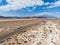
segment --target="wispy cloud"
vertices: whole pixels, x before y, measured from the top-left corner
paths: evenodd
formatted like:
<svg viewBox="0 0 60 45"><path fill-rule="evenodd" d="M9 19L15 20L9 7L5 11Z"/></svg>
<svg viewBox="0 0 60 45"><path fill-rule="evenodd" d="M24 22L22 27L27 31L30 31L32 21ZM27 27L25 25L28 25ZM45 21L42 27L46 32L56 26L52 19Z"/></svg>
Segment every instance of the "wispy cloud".
<svg viewBox="0 0 60 45"><path fill-rule="evenodd" d="M53 16L59 18L60 18L59 14L60 16L60 12L43 12L35 15L36 16L46 16L44 15L49 16Z"/></svg>
<svg viewBox="0 0 60 45"><path fill-rule="evenodd" d="M60 11L60 10L58 6L60 6L60 0L57 1L54 1L54 0L0 0L0 2L2 2L2 6L1 3L0 3L0 15L3 15L3 16L32 16L36 14L37 15L49 14L49 15L52 15L57 17L59 17L59 14L60 14L59 10ZM46 1L45 3L44 1ZM5 3L7 3L6 5ZM56 7L55 9L54 7ZM53 9L53 10L50 10ZM58 10L56 11L56 10ZM53 12L55 12L53 13ZM5 1L5 2L4 1ZM54 2L53 2L54 1ZM5 5L4 5L5 4ZM30 7L31 7L31 8ZM57 7L58 7L58 8ZM42 12L42 13L41 12ZM39 14L38 14L39 13ZM57 15L57 16L56 15Z"/></svg>
<svg viewBox="0 0 60 45"><path fill-rule="evenodd" d="M48 2L43 5L46 5L51 4Z"/></svg>
<svg viewBox="0 0 60 45"><path fill-rule="evenodd" d="M0 4L2 1L3 0L0 0Z"/></svg>
<svg viewBox="0 0 60 45"><path fill-rule="evenodd" d="M30 6L39 5L43 5L45 3L41 0L7 0L8 4L4 6L1 6L0 9L2 11L7 11L12 9L15 10L23 8Z"/></svg>
<svg viewBox="0 0 60 45"><path fill-rule="evenodd" d="M54 2L56 3L52 3L50 4L52 5L47 8L52 8L60 6L60 0L58 1Z"/></svg>
<svg viewBox="0 0 60 45"><path fill-rule="evenodd" d="M9 17L15 16L19 16L19 15L12 13L14 14L12 14L8 12L0 12L0 16L7 16L5 17L11 16Z"/></svg>

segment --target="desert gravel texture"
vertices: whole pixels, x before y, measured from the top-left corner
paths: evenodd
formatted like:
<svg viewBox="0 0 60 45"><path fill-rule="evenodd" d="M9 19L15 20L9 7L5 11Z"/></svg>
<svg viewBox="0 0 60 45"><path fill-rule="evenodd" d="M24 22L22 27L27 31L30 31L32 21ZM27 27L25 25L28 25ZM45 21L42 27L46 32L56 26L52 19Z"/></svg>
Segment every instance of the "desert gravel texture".
<svg viewBox="0 0 60 45"><path fill-rule="evenodd" d="M22 33L18 33L5 40L1 42L0 41L0 45L60 45L60 28L58 24L56 22L52 21L46 21L45 23L40 25L35 29L29 29L29 30Z"/></svg>

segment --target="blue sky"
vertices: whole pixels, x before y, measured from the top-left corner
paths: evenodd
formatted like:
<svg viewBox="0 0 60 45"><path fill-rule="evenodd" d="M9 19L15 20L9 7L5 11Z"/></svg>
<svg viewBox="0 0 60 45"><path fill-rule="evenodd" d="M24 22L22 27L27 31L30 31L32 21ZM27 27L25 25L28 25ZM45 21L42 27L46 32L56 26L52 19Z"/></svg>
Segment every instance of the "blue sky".
<svg viewBox="0 0 60 45"><path fill-rule="evenodd" d="M35 16L46 15L44 14L48 15L58 17L60 18L60 0L0 0L0 16L18 16L22 17L31 16Z"/></svg>

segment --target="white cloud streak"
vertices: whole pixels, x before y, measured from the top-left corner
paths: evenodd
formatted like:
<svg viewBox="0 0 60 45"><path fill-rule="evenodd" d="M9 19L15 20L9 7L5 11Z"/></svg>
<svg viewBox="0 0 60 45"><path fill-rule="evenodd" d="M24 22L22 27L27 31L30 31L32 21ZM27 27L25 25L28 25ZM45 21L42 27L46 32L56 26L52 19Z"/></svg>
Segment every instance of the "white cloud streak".
<svg viewBox="0 0 60 45"><path fill-rule="evenodd" d="M3 1L1 0L0 0L1 3Z"/></svg>
<svg viewBox="0 0 60 45"><path fill-rule="evenodd" d="M52 5L47 8L52 8L60 6L60 0L59 1L55 1L57 2L50 4Z"/></svg>
<svg viewBox="0 0 60 45"><path fill-rule="evenodd" d="M8 4L4 6L1 6L0 9L2 11L7 11L11 9L15 10L23 8L30 6L39 5L43 5L45 3L41 0L7 0Z"/></svg>
<svg viewBox="0 0 60 45"><path fill-rule="evenodd" d="M46 5L51 4L48 2L43 5Z"/></svg>
<svg viewBox="0 0 60 45"><path fill-rule="evenodd" d="M53 16L59 18L60 18L60 12L44 12L34 15L37 16L46 16L44 15L49 16Z"/></svg>

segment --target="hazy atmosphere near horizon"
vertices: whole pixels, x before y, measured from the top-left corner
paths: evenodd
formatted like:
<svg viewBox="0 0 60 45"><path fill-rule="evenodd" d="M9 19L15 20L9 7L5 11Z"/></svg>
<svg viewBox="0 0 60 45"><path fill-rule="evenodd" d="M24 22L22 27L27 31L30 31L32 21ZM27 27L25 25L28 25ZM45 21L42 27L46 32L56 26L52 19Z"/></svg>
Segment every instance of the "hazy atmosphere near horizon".
<svg viewBox="0 0 60 45"><path fill-rule="evenodd" d="M60 0L0 0L0 45L60 45Z"/></svg>
<svg viewBox="0 0 60 45"><path fill-rule="evenodd" d="M60 0L0 0L0 16L8 16L6 17L10 16L13 17L11 16L15 17L13 16L20 17L33 16L48 16L60 18Z"/></svg>

